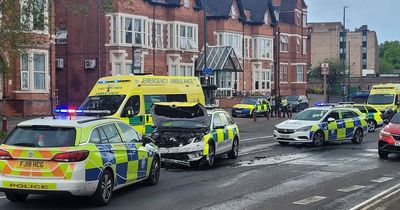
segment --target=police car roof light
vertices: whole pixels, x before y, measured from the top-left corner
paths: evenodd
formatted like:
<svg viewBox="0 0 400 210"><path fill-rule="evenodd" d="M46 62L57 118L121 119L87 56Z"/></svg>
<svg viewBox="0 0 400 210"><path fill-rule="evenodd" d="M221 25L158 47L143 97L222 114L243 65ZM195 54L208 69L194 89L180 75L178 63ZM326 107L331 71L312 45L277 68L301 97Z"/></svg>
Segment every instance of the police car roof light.
<svg viewBox="0 0 400 210"><path fill-rule="evenodd" d="M331 106L332 107L336 105L329 103L315 103L315 106L323 107L327 106Z"/></svg>

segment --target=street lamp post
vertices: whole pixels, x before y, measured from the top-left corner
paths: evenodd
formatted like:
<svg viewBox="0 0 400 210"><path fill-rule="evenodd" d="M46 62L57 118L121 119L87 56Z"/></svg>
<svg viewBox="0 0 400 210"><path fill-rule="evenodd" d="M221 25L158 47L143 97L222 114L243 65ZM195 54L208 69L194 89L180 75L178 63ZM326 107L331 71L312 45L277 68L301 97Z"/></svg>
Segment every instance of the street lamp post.
<svg viewBox="0 0 400 210"><path fill-rule="evenodd" d="M343 101L345 101L345 94L346 90L345 86L346 64L345 59L346 61L346 56L343 56L342 59L343 68L342 75L342 88L343 88L342 92L343 96ZM349 6L344 6L343 9L343 31L342 33L343 43L346 44L346 39L347 35L346 30L346 10L348 7ZM346 52L344 48L343 51L344 52ZM345 48L345 45L344 46Z"/></svg>

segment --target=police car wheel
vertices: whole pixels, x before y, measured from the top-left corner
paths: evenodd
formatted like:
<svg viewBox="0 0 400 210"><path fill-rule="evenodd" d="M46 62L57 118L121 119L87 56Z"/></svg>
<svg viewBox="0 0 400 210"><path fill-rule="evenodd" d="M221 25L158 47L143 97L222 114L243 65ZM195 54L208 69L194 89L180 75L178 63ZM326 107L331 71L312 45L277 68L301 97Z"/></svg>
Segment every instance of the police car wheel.
<svg viewBox="0 0 400 210"><path fill-rule="evenodd" d="M374 132L376 128L376 123L372 120L368 120L368 132Z"/></svg>
<svg viewBox="0 0 400 210"><path fill-rule="evenodd" d="M95 193L94 194L92 197L92 202L94 205L103 206L108 205L110 202L112 197L113 191L113 185L114 185L112 173L108 170L104 170Z"/></svg>
<svg viewBox="0 0 400 210"><path fill-rule="evenodd" d="M148 178L145 181L146 184L150 186L153 186L157 184L159 180L160 170L160 161L158 157L155 157L153 160L152 165L150 170L150 174Z"/></svg>
<svg viewBox="0 0 400 210"><path fill-rule="evenodd" d="M324 134L320 131L319 131L315 133L313 137L313 141L312 143L313 145L318 147L323 145L325 142L324 138Z"/></svg>
<svg viewBox="0 0 400 210"><path fill-rule="evenodd" d="M213 144L209 144L209 151L207 156L206 157L206 165L208 168L212 168L214 166L215 156L215 148Z"/></svg>
<svg viewBox="0 0 400 210"><path fill-rule="evenodd" d="M228 154L228 158L232 159L236 159L238 157L239 149L239 142L237 138L236 137L233 141L232 145L232 149L231 150Z"/></svg>
<svg viewBox="0 0 400 210"><path fill-rule="evenodd" d="M389 155L389 153L381 150L378 150L378 154L381 159L387 159Z"/></svg>
<svg viewBox="0 0 400 210"><path fill-rule="evenodd" d="M363 140L363 130L359 128L359 129L356 130L354 136L352 140L352 143L357 144L361 144Z"/></svg>
<svg viewBox="0 0 400 210"><path fill-rule="evenodd" d="M28 195L29 194L22 194L14 193L6 192L5 194L7 199L12 202L23 202L27 199Z"/></svg>

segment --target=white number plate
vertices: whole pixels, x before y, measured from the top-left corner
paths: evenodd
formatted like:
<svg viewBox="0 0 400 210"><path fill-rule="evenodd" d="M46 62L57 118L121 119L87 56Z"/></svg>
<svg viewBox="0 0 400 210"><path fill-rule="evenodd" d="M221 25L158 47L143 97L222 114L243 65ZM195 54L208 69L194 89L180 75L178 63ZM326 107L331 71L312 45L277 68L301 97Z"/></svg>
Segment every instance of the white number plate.
<svg viewBox="0 0 400 210"><path fill-rule="evenodd" d="M395 144L395 146L400 146L400 141L396 141Z"/></svg>
<svg viewBox="0 0 400 210"><path fill-rule="evenodd" d="M290 138L290 135L280 135L281 138L285 138L286 139Z"/></svg>
<svg viewBox="0 0 400 210"><path fill-rule="evenodd" d="M242 111L241 110L237 110L236 113L242 113Z"/></svg>

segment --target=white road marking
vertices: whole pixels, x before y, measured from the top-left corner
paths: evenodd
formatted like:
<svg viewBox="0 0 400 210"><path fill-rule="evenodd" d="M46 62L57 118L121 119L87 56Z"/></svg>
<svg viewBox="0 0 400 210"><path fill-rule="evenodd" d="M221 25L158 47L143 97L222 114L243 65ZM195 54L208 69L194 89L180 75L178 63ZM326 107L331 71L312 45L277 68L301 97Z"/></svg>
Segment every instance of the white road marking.
<svg viewBox="0 0 400 210"><path fill-rule="evenodd" d="M372 182L379 183L382 183L393 179L395 178L389 177L382 177L378 179L374 179L370 181Z"/></svg>
<svg viewBox="0 0 400 210"><path fill-rule="evenodd" d="M244 139L239 140L242 142L255 140L262 139L269 139L275 137L273 136L263 136L261 137L257 137Z"/></svg>
<svg viewBox="0 0 400 210"><path fill-rule="evenodd" d="M367 200L351 208L350 210L366 210L370 208L380 202L394 194L395 194L400 191L399 186L400 188L400 184L398 184L382 192ZM393 192L385 196L384 195L392 191L393 190ZM395 190L396 188L397 190ZM383 196L385 197L382 197ZM368 204L370 205L367 205Z"/></svg>
<svg viewBox="0 0 400 210"><path fill-rule="evenodd" d="M347 192L345 193L361 189L365 187L365 186L358 185L354 185L346 188L339 189L336 191L343 192Z"/></svg>
<svg viewBox="0 0 400 210"><path fill-rule="evenodd" d="M315 202L320 201L324 199L326 199L326 197L320 196L315 196L308 198L294 202L292 203L300 205L305 205Z"/></svg>

